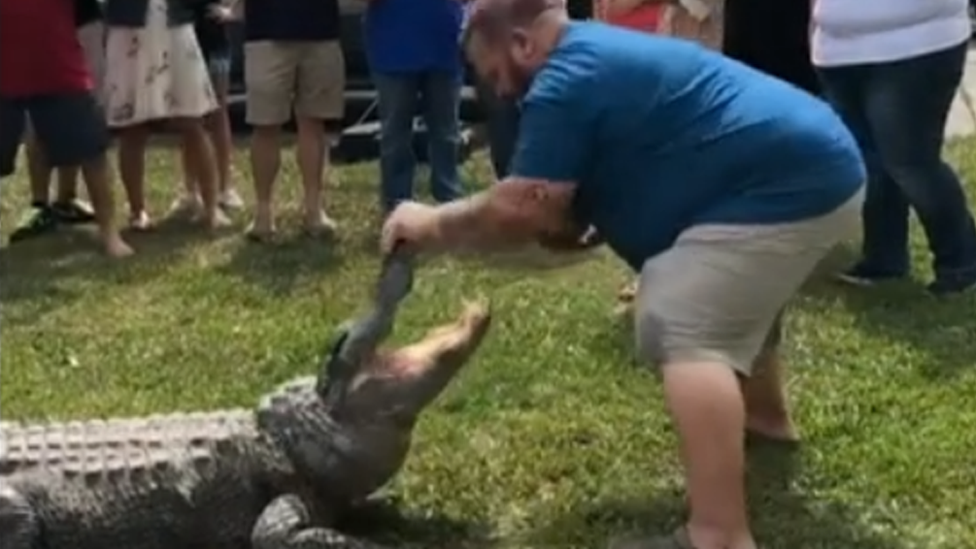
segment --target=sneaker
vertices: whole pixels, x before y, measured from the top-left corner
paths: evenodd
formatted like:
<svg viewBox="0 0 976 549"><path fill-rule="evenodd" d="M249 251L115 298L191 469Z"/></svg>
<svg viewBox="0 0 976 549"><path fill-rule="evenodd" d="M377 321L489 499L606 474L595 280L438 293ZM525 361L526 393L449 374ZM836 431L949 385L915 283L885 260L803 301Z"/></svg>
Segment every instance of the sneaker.
<svg viewBox="0 0 976 549"><path fill-rule="evenodd" d="M841 282L852 285L865 287L880 283L903 279L907 276L902 273L895 273L879 271L866 267L862 264L858 264L853 267L840 273L835 274L835 279Z"/></svg>
<svg viewBox="0 0 976 549"><path fill-rule="evenodd" d="M303 228L305 235L314 238L334 236L338 229L338 224L324 212L319 212L318 215L307 216Z"/></svg>
<svg viewBox="0 0 976 549"><path fill-rule="evenodd" d="M195 195L184 194L172 202L166 218L184 221L191 221L200 217L203 211L203 203L199 196Z"/></svg>
<svg viewBox="0 0 976 549"><path fill-rule="evenodd" d="M244 201L235 188L231 187L221 192L218 198L219 205L226 210L242 210L245 206Z"/></svg>
<svg viewBox="0 0 976 549"><path fill-rule="evenodd" d="M976 288L976 271L968 271L958 276L937 278L927 286L927 291L932 295L941 297L963 293L969 290Z"/></svg>
<svg viewBox="0 0 976 549"><path fill-rule="evenodd" d="M36 205L26 214L17 227L10 235L9 240L11 244L36 237L56 231L59 224L58 218L51 206L46 205Z"/></svg>
<svg viewBox="0 0 976 549"><path fill-rule="evenodd" d="M59 201L52 204L51 209L58 222L71 225L90 223L95 220L95 215L91 205L84 201L75 198L67 201Z"/></svg>

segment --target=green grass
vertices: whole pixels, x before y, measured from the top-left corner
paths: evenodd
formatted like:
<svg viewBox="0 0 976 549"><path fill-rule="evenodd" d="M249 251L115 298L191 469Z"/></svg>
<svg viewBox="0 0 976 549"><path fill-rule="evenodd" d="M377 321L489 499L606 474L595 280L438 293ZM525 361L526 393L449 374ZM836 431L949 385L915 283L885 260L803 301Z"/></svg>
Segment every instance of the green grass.
<svg viewBox="0 0 976 549"><path fill-rule="evenodd" d="M558 269L488 268L481 262L440 259L425 266L398 325L397 341L408 341L434 323L453 317L464 297L491 296L497 313L494 329L475 360L419 425L412 457L393 489L404 517L383 527L384 535L418 547L601 547L606 537L635 528L665 532L682 519L681 484L673 434L664 415L660 387L648 370L636 364L628 328L613 315L615 292L628 276L616 259L597 257ZM376 267L376 171L369 165L340 168L331 211L344 227L334 245L293 239L270 249L248 244L235 234L210 241L175 228L131 239L140 255L117 265L94 254L87 236L70 233L2 249L2 411L5 418L72 418L251 405L262 392L293 375L309 373L333 328L362 308ZM790 385L806 444L799 457L757 456L751 464L752 506L757 534L767 548L976 549L976 296L938 302L910 283L857 291L815 281L796 302L789 320ZM160 213L173 197L180 175L171 150L156 150L150 163L153 205ZM25 204L27 181L22 175L3 183L2 226L6 236ZM976 197L976 139L952 145L951 157L965 174L972 197ZM289 159L279 200L295 211L297 175ZM488 179L483 158L464 168L470 181ZM916 230L918 276L927 277L927 255ZM285 230L297 229L297 214L286 219ZM238 173L246 173L243 152L237 153Z"/></svg>

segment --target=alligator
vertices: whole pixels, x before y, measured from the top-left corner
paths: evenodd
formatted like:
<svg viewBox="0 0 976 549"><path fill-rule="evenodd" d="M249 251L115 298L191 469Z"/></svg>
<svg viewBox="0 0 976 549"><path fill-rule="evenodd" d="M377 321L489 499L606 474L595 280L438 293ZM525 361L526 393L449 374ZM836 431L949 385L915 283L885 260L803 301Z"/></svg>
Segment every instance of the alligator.
<svg viewBox="0 0 976 549"><path fill-rule="evenodd" d="M488 303L468 303L456 321L430 331L417 342L395 349L380 349L392 331L398 305L413 287L413 259L406 252L396 251L384 263L371 311L359 321L347 324L332 341L318 374L288 381L261 398L256 408L60 423L3 423L0 473L0 549L380 549L378 544L337 531L336 514L376 493L391 481L406 461L414 428L423 410L434 401L478 348L491 323Z"/></svg>

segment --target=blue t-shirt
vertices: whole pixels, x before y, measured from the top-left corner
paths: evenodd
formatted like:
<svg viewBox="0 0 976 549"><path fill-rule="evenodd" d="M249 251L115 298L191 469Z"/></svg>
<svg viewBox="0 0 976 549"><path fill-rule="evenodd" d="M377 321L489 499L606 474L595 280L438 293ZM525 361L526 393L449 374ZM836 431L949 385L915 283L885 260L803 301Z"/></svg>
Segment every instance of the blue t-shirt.
<svg viewBox="0 0 976 549"><path fill-rule="evenodd" d="M437 71L461 74L462 55L459 41L464 7L459 0L372 0L367 7L364 20L365 49L370 70L381 73L407 73L423 71Z"/></svg>
<svg viewBox="0 0 976 549"><path fill-rule="evenodd" d="M851 198L862 186L867 176L856 142L834 111L826 103L804 91L688 41L651 35L595 22L573 22L534 80L522 103L522 115L512 175L578 184L574 208L579 223L592 224L620 257L637 270L649 258L669 248L683 230L700 223L765 224L795 221L827 213Z"/></svg>

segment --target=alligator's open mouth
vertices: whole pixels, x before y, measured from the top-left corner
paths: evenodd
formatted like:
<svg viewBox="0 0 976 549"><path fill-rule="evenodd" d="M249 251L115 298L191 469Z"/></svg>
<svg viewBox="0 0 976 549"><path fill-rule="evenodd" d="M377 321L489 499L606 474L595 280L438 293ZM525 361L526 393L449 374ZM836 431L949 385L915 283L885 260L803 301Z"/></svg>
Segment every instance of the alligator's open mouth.
<svg viewBox="0 0 976 549"><path fill-rule="evenodd" d="M459 317L452 323L435 328L428 332L420 341L396 351L389 356L389 361L383 366L390 375L407 378L423 375L433 369L439 370L443 368L456 369L466 362L478 347L490 327L491 319L491 309L488 301L466 303Z"/></svg>

